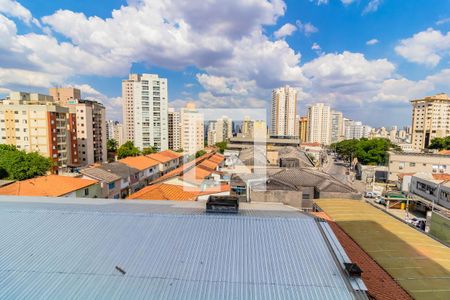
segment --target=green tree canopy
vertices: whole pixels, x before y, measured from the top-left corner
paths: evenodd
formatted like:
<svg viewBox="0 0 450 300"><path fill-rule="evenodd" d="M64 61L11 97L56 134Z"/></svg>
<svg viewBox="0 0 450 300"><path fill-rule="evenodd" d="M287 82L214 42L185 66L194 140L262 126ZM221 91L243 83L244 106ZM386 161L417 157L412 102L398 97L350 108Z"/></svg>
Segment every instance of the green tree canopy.
<svg viewBox="0 0 450 300"><path fill-rule="evenodd" d="M107 151L110 152L116 152L118 147L118 142L114 139L109 139L107 142Z"/></svg>
<svg viewBox="0 0 450 300"><path fill-rule="evenodd" d="M223 154L225 150L227 147L227 141L221 141L223 142L219 142L214 145L219 148L219 152Z"/></svg>
<svg viewBox="0 0 450 300"><path fill-rule="evenodd" d="M120 159L131 156L137 156L141 154L141 153L137 147L135 147L133 142L129 141L128 141L118 148L117 153L118 159Z"/></svg>
<svg viewBox="0 0 450 300"><path fill-rule="evenodd" d="M196 158L200 157L207 153L205 150L200 150L196 152L195 157Z"/></svg>
<svg viewBox="0 0 450 300"><path fill-rule="evenodd" d="M436 138L432 139L430 144L428 147L429 149L446 150L450 150L450 136L448 136L444 138Z"/></svg>
<svg viewBox="0 0 450 300"><path fill-rule="evenodd" d="M158 152L155 147L149 146L151 147L147 147L143 149L142 154L145 155L156 153Z"/></svg>
<svg viewBox="0 0 450 300"><path fill-rule="evenodd" d="M19 151L15 146L9 145L0 145L0 178L3 178L13 180L23 180L33 178L33 177L45 175L49 171L53 165L53 163L50 159L43 156L36 152L27 153L24 151Z"/></svg>
<svg viewBox="0 0 450 300"><path fill-rule="evenodd" d="M359 140L346 140L330 145L331 149L335 150L338 155L345 160L350 161L356 157L360 163L364 165L384 165L387 160L387 153L389 150L402 151L397 145L395 145L387 139L381 138L369 139L363 138Z"/></svg>

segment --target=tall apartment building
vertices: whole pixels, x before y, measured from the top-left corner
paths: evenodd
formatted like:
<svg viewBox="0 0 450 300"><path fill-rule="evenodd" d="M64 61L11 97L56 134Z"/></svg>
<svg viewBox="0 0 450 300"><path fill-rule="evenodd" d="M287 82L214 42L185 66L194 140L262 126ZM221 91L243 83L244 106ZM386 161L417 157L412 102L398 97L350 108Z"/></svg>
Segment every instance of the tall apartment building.
<svg viewBox="0 0 450 300"><path fill-rule="evenodd" d="M181 149L181 113L174 110L176 109L173 108L169 108L168 111L168 149L176 151Z"/></svg>
<svg viewBox="0 0 450 300"><path fill-rule="evenodd" d="M240 137L249 138L266 138L267 134L267 125L265 121L261 120L251 120L247 115L242 122L241 131L239 135Z"/></svg>
<svg viewBox="0 0 450 300"><path fill-rule="evenodd" d="M345 139L356 139L367 138L371 137L372 128L369 126L365 125L361 122L359 121L355 121L347 119L345 122Z"/></svg>
<svg viewBox="0 0 450 300"><path fill-rule="evenodd" d="M161 78L155 74L130 74L128 79L122 81L123 119L124 123L125 139L134 142L135 146L141 149L148 147L154 147L159 151L168 150L168 87L166 78Z"/></svg>
<svg viewBox="0 0 450 300"><path fill-rule="evenodd" d="M219 142L222 142L230 139L233 135L233 123L231 118L224 116L222 116L222 117L210 123L208 127L208 132L207 136L208 140L208 145L213 145Z"/></svg>
<svg viewBox="0 0 450 300"><path fill-rule="evenodd" d="M333 143L341 141L344 139L344 120L342 112L336 111L332 111L331 114L331 142Z"/></svg>
<svg viewBox="0 0 450 300"><path fill-rule="evenodd" d="M49 94L53 97L54 101L58 102L61 105L67 107L67 106L72 100L76 100L81 99L81 93L80 89L75 88L71 87L56 87L54 88L50 88L49 90Z"/></svg>
<svg viewBox="0 0 450 300"><path fill-rule="evenodd" d="M305 117L300 117L299 122L299 138L301 143L306 143L308 140L308 117L304 116Z"/></svg>
<svg viewBox="0 0 450 300"><path fill-rule="evenodd" d="M81 91L78 89L67 87L65 88L52 88L48 90L53 97L61 106L68 107L71 112L76 114L77 139L79 163L85 165L107 161L107 149L106 145L107 141L106 118L106 111L104 106L98 102L90 100L81 100Z"/></svg>
<svg viewBox="0 0 450 300"><path fill-rule="evenodd" d="M199 112L196 108L194 103L188 103L185 108L181 108L181 147L184 152L191 155L204 148L204 118L203 114Z"/></svg>
<svg viewBox="0 0 450 300"><path fill-rule="evenodd" d="M11 92L8 98L0 102L0 143L15 145L18 149L30 152L36 151L43 155L52 159L57 167L56 169L64 169L69 166L75 166L79 164L79 160L77 150L77 134L76 129L75 114L70 112L68 108L61 106L53 100L51 96L33 93Z"/></svg>
<svg viewBox="0 0 450 300"><path fill-rule="evenodd" d="M316 103L318 104L311 105L308 110L308 142L315 142L327 145L331 143L331 107L322 103Z"/></svg>
<svg viewBox="0 0 450 300"><path fill-rule="evenodd" d="M450 97L446 94L442 93L433 96L429 96L422 99L411 100L413 108L412 115L412 141L413 147L417 150L421 150L430 145L432 139L440 137L440 138L445 137L450 135Z"/></svg>
<svg viewBox="0 0 450 300"><path fill-rule="evenodd" d="M295 136L296 121L297 109L297 90L288 86L274 89L272 93L271 120L271 130L270 132L271 136Z"/></svg>
<svg viewBox="0 0 450 300"><path fill-rule="evenodd" d="M118 121L109 120L107 121L106 122L106 136L107 140L113 139L113 140L117 141L119 147L125 143L124 136L123 124L118 122Z"/></svg>

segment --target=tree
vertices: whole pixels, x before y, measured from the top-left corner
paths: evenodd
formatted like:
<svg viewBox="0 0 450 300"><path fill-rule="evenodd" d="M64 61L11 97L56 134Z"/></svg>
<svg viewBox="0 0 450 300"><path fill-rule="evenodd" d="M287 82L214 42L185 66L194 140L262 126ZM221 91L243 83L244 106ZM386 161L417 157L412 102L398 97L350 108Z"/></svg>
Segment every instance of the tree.
<svg viewBox="0 0 450 300"><path fill-rule="evenodd" d="M227 141L221 141L223 142L219 142L214 145L219 148L219 152L223 154L225 150L227 147Z"/></svg>
<svg viewBox="0 0 450 300"><path fill-rule="evenodd" d="M350 162L356 157L360 163L364 165L382 165L386 163L387 159L387 153L389 150L402 151L397 145L395 145L387 139L380 138L370 139L363 138L359 140L346 140L330 145L330 149L335 149L336 152L341 158Z"/></svg>
<svg viewBox="0 0 450 300"><path fill-rule="evenodd" d="M436 138L432 139L430 145L426 148L430 149L445 150L450 150L450 136L448 136L444 138Z"/></svg>
<svg viewBox="0 0 450 300"><path fill-rule="evenodd" d="M125 157L133 156L137 156L141 154L141 153L137 147L135 147L133 142L129 141L128 141L118 148L117 153L118 159L127 158Z"/></svg>
<svg viewBox="0 0 450 300"><path fill-rule="evenodd" d="M182 153L185 151L181 148L177 150L174 151L178 153Z"/></svg>
<svg viewBox="0 0 450 300"><path fill-rule="evenodd" d="M110 152L111 152L115 153L117 150L118 146L118 142L114 139L108 139L107 144L107 151Z"/></svg>
<svg viewBox="0 0 450 300"><path fill-rule="evenodd" d="M143 149L142 154L145 155L156 153L157 153L157 151L155 147L149 146L151 147L147 147Z"/></svg>
<svg viewBox="0 0 450 300"><path fill-rule="evenodd" d="M195 157L196 158L200 157L207 153L205 150L200 150L196 152Z"/></svg>
<svg viewBox="0 0 450 300"><path fill-rule="evenodd" d="M27 153L24 151L19 151L15 146L9 145L0 145L0 177L12 180L23 180L33 178L33 177L45 175L49 171L53 165L53 163L50 159L43 156L36 152Z"/></svg>

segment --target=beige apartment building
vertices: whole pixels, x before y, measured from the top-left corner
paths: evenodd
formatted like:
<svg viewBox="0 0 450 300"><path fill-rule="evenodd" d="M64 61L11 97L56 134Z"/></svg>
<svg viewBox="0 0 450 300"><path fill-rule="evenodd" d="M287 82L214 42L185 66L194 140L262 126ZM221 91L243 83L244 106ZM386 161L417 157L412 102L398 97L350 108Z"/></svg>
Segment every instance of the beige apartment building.
<svg viewBox="0 0 450 300"><path fill-rule="evenodd" d="M168 111L168 148L171 150L177 151L181 149L181 113L173 108L169 108Z"/></svg>
<svg viewBox="0 0 450 300"><path fill-rule="evenodd" d="M445 137L450 135L450 99L447 94L442 93L433 96L429 96L422 99L411 100L413 108L412 115L412 141L413 147L417 150L421 150L430 145L432 139L439 137Z"/></svg>
<svg viewBox="0 0 450 300"><path fill-rule="evenodd" d="M247 138L252 138L263 139L267 138L267 123L263 120L251 120L250 117L246 116L243 121L240 134L238 134L238 137Z"/></svg>
<svg viewBox="0 0 450 300"><path fill-rule="evenodd" d="M398 181L398 174L411 174L418 173L443 174L449 172L450 168L450 155L436 154L414 153L389 152L388 169L388 181Z"/></svg>
<svg viewBox="0 0 450 300"><path fill-rule="evenodd" d="M194 103L188 103L185 108L181 108L181 147L185 153L191 155L204 148L204 118L203 114L199 112L196 108Z"/></svg>
<svg viewBox="0 0 450 300"><path fill-rule="evenodd" d="M316 103L318 104L311 105L308 109L308 143L319 143L325 145L329 145L331 142L331 107L322 103Z"/></svg>
<svg viewBox="0 0 450 300"><path fill-rule="evenodd" d="M77 150L77 137L76 129L75 114L71 113L68 108L61 106L53 100L51 96L33 93L15 92L11 92L8 98L0 102L0 143L14 145L20 150L24 150L28 152L36 151L43 155L52 159L55 163L55 170L60 169L64 170L69 166L77 166L79 162Z"/></svg>
<svg viewBox="0 0 450 300"><path fill-rule="evenodd" d="M297 97L298 91L294 88L288 86L284 86L273 90L272 94L271 115L271 128L270 132L271 136L290 136L294 137L296 129L297 101Z"/></svg>
<svg viewBox="0 0 450 300"><path fill-rule="evenodd" d="M122 124L117 121L109 120L107 121L106 122L106 134L107 140L112 139L116 141L117 141L119 147L125 143L124 136L123 124Z"/></svg>
<svg viewBox="0 0 450 300"><path fill-rule="evenodd" d="M299 122L299 138L301 143L306 143L308 139L308 119L305 115L304 117L300 117Z"/></svg>
<svg viewBox="0 0 450 300"><path fill-rule="evenodd" d="M79 161L80 165L87 165L95 163L107 162L107 149L106 145L107 141L106 122L106 111L104 106L100 103L90 100L81 100L81 90L69 87L66 88L57 88L49 89L50 94L54 97L55 100L63 106L69 108L70 112L76 115L77 144Z"/></svg>

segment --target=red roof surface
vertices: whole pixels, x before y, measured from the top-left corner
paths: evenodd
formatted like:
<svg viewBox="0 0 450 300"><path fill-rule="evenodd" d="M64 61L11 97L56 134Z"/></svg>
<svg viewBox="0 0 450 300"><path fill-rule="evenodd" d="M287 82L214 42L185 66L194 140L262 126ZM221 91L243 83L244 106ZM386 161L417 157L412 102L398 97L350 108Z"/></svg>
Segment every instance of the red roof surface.
<svg viewBox="0 0 450 300"><path fill-rule="evenodd" d="M173 159L178 158L183 156L183 154L170 150L167 150L159 152L159 154L169 157Z"/></svg>
<svg viewBox="0 0 450 300"><path fill-rule="evenodd" d="M230 186L226 184L221 184L223 185L208 188L204 190L201 190L195 187L186 187L178 185L174 185L163 183L160 183L148 186L137 192L129 196L128 199L141 200L164 200L187 201L195 201L198 196L207 195L230 191Z"/></svg>

